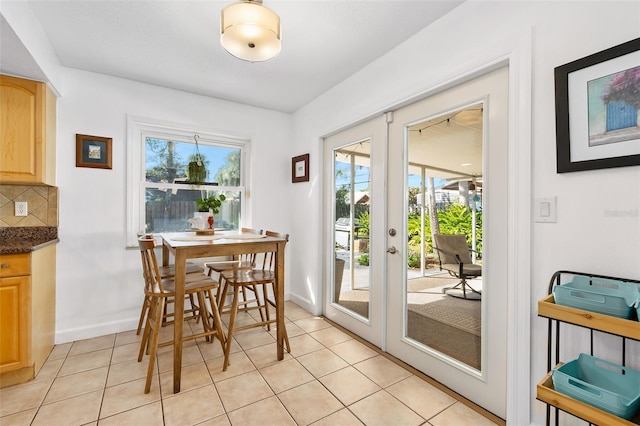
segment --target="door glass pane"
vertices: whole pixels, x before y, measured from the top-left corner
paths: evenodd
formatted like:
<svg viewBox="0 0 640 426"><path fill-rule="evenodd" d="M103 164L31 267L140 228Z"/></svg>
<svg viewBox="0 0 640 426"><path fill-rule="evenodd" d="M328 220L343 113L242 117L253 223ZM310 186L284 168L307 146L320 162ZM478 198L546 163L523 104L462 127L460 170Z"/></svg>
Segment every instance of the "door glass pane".
<svg viewBox="0 0 640 426"><path fill-rule="evenodd" d="M370 170L370 140L365 140L334 150L334 181L335 187L333 204L335 210L334 249L335 258L333 302L365 318L369 318L369 288L370 284L369 243Z"/></svg>
<svg viewBox="0 0 640 426"><path fill-rule="evenodd" d="M482 103L429 118L407 127L408 149L407 240L408 278L406 299L407 337L440 353L479 370L481 370L482 224L483 111Z"/></svg>

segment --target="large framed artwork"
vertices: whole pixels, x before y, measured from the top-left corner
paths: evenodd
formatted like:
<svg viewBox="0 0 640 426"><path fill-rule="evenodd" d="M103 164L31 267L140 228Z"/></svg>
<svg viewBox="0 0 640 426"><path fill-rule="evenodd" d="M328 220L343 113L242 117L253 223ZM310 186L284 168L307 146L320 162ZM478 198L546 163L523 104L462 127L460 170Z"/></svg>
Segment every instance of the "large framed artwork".
<svg viewBox="0 0 640 426"><path fill-rule="evenodd" d="M640 38L638 38L555 68L556 131L557 173L640 165Z"/></svg>

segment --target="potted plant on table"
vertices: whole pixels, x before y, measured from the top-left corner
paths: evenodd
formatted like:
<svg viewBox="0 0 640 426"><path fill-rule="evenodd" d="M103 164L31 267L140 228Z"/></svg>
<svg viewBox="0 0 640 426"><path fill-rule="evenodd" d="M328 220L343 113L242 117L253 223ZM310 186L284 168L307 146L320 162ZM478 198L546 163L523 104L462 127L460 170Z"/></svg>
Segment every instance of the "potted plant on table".
<svg viewBox="0 0 640 426"><path fill-rule="evenodd" d="M222 203L226 198L224 194L217 195L219 196L214 195L197 200L197 203L199 212L207 212L207 221L209 225L209 229L213 229L214 215L219 213L219 209Z"/></svg>

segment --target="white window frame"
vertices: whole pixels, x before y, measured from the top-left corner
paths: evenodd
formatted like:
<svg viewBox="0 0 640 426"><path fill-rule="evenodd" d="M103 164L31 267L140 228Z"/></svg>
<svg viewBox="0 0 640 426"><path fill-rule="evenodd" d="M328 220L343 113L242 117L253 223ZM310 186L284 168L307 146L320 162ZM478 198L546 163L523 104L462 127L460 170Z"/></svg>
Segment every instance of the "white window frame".
<svg viewBox="0 0 640 426"><path fill-rule="evenodd" d="M213 143L240 149L240 166L241 170L240 185L236 187L216 186L215 190L223 191L230 190L240 190L241 203L240 220L240 227L242 227L246 217L248 198L247 182L249 182L249 172L248 168L250 151L250 139L220 134L206 129L195 129L191 126L147 118L127 116L127 146L126 211L126 247L138 247L137 236L145 230L145 200L143 196L147 184L145 180L145 155L146 137L152 137L162 139L191 140L195 134L199 135L199 143Z"/></svg>

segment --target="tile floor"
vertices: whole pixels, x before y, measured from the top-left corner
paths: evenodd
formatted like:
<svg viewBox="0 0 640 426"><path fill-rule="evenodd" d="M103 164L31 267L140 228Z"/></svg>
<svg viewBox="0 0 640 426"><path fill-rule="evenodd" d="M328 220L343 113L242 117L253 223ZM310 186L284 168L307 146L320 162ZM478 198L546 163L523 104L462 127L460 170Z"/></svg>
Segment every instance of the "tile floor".
<svg viewBox="0 0 640 426"><path fill-rule="evenodd" d="M160 348L150 394L143 394L148 359L136 362L140 338L134 330L56 346L34 381L0 390L0 425L210 425L425 425L495 425L489 419L321 318L315 317L291 302L286 303L287 327L292 350L281 363L276 360L274 331L250 330L235 335L230 368L222 373L222 352L219 342L192 341L184 344L183 357L182 389L179 394L172 394L172 356L170 347ZM185 326L185 335L199 326L190 320ZM162 330L161 339L173 336L170 325ZM255 321L249 314L241 314L243 321Z"/></svg>

